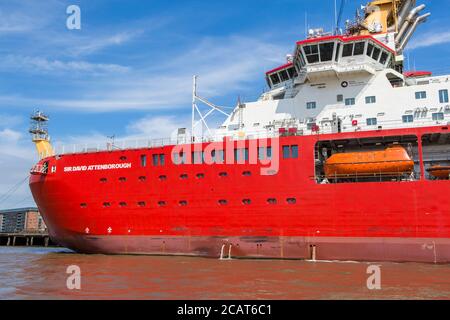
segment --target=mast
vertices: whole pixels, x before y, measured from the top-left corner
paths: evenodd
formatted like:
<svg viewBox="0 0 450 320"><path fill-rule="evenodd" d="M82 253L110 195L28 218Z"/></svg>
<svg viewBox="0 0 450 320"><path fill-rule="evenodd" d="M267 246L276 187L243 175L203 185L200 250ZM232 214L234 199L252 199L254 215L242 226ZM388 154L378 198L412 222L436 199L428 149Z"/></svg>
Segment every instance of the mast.
<svg viewBox="0 0 450 320"><path fill-rule="evenodd" d="M49 117L42 112L38 110L30 116L31 123L30 127L29 132L32 136L32 141L35 145L40 159L42 159L54 155L54 151L52 146L50 142L50 137L48 134L48 125Z"/></svg>

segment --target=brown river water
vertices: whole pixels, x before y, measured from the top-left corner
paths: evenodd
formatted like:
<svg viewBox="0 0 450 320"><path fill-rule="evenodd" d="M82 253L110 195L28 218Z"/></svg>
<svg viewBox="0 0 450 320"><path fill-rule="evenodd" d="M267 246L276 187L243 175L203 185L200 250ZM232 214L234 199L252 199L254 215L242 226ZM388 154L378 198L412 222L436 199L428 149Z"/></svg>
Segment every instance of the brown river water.
<svg viewBox="0 0 450 320"><path fill-rule="evenodd" d="M406 263L313 262L292 260L224 260L184 257L124 256L88 255L75 254L68 250L59 248L40 248L0 247L0 299L195 299L391 299L450 299L450 265L442 265ZM66 285L67 277L67 268L72 265L79 266L81 273L81 290L69 290ZM379 265L381 273L380 283L382 289L372 290L367 289L367 268L374 264Z"/></svg>

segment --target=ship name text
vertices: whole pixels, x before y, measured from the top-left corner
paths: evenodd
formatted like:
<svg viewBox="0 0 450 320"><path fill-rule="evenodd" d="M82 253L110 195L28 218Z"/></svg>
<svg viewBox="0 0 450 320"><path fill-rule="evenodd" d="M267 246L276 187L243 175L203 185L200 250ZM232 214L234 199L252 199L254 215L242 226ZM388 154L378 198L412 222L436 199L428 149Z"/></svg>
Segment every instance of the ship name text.
<svg viewBox="0 0 450 320"><path fill-rule="evenodd" d="M92 165L72 166L64 167L64 172L73 172L92 171L106 170L125 169L129 169L133 166L132 165L131 163L122 163L118 164L108 164Z"/></svg>

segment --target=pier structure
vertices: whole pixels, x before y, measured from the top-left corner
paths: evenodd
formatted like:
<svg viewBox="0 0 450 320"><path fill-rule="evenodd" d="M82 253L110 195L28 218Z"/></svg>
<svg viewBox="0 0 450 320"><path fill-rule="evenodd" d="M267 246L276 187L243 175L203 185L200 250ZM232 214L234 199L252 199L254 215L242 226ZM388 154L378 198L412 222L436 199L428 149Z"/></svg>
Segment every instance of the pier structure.
<svg viewBox="0 0 450 320"><path fill-rule="evenodd" d="M43 247L56 246L56 244L52 241L47 233L19 232L21 233L0 233L0 246L38 246Z"/></svg>

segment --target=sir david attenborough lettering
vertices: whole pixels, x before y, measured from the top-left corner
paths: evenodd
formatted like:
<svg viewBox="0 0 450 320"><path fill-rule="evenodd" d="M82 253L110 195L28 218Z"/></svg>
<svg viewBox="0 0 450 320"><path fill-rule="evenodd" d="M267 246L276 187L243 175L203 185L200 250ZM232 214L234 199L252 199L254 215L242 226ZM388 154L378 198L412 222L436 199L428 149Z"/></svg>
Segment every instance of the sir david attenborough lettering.
<svg viewBox="0 0 450 320"><path fill-rule="evenodd" d="M64 172L73 172L92 171L107 170L124 169L128 169L132 167L132 163L122 163L118 164L109 164L91 165L85 166L87 165L79 166L72 166L64 167Z"/></svg>

